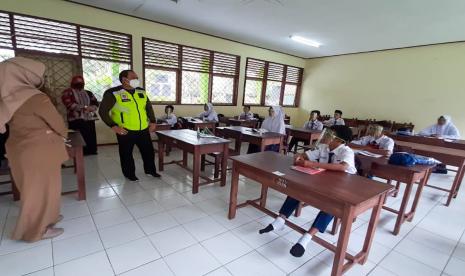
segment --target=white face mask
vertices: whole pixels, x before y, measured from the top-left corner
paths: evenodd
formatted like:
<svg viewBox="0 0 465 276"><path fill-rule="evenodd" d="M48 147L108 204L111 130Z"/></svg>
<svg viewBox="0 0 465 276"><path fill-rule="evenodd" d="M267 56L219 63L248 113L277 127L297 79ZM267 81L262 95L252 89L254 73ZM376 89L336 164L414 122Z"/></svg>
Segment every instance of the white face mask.
<svg viewBox="0 0 465 276"><path fill-rule="evenodd" d="M129 85L133 88L136 88L140 86L140 81L137 79L133 79L129 81Z"/></svg>

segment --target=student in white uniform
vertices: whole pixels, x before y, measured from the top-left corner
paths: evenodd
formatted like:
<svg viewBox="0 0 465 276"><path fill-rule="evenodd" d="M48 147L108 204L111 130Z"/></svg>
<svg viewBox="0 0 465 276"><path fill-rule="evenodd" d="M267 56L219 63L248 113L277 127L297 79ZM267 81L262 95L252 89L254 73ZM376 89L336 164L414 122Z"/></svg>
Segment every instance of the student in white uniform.
<svg viewBox="0 0 465 276"><path fill-rule="evenodd" d="M352 137L352 133L349 127L343 126L332 126L325 134L321 141L321 144L315 149L304 154L300 154L296 156L294 161L295 165L307 167L318 167L328 170L345 172L349 174L356 174L357 171L355 167L354 152L346 145ZM333 218L333 215L320 211L307 233L303 234L290 250L290 254L296 257L301 257L305 252L307 246L311 239L317 232L324 233L327 227ZM263 229L259 230L260 235L274 230L279 230L283 228L285 224L285 220L297 209L300 203L299 201L288 196L285 201L280 210L279 215L273 222Z"/></svg>
<svg viewBox="0 0 465 276"><path fill-rule="evenodd" d="M284 112L280 106L274 106L269 108L269 115L263 122L261 126L261 131L275 132L276 133L286 134L285 128L284 117ZM249 144L247 154L253 153L260 152L260 146L253 144ZM279 152L279 144L271 145L266 146L265 151L272 151Z"/></svg>
<svg viewBox="0 0 465 276"><path fill-rule="evenodd" d="M324 121L324 125L330 127L330 126L339 125L345 125L345 123L343 119L342 118L342 114L343 114L341 110L335 110L334 113L334 117L329 119L330 120Z"/></svg>
<svg viewBox="0 0 465 276"><path fill-rule="evenodd" d="M174 127L175 126L177 122L177 118L174 112L174 106L170 105L166 105L168 106L165 106L165 113L160 119L168 124L172 127Z"/></svg>
<svg viewBox="0 0 465 276"><path fill-rule="evenodd" d="M239 119L244 120L253 120L254 118L254 114L250 111L251 109L249 105L245 105L243 108L243 112L240 114Z"/></svg>
<svg viewBox="0 0 465 276"><path fill-rule="evenodd" d="M459 131L456 126L452 123L451 117L448 115L441 115L438 119L436 124L433 125L426 128L419 132L419 135L424 136L432 137L449 139L453 139L455 140L460 139L460 135Z"/></svg>
<svg viewBox="0 0 465 276"><path fill-rule="evenodd" d="M393 139L383 134L384 128L380 125L370 125L367 132L367 136L362 137L358 140L353 141L350 145L352 148L357 149L365 150L376 154L380 154L386 156L392 155L395 143Z"/></svg>
<svg viewBox="0 0 465 276"><path fill-rule="evenodd" d="M204 105L204 112L202 112L199 116L199 118L205 121L216 122L218 122L219 121L218 116L216 112L213 107L213 104L211 103L207 103L205 104Z"/></svg>
<svg viewBox="0 0 465 276"><path fill-rule="evenodd" d="M324 126L322 122L317 119L320 115L320 111L318 110L311 110L309 120L304 124L303 128L310 130L317 130L321 131L322 130ZM293 149L297 144L299 142L304 142L304 145L308 145L310 141L306 141L298 139L294 137L292 137L290 142L289 145L289 151L293 151Z"/></svg>

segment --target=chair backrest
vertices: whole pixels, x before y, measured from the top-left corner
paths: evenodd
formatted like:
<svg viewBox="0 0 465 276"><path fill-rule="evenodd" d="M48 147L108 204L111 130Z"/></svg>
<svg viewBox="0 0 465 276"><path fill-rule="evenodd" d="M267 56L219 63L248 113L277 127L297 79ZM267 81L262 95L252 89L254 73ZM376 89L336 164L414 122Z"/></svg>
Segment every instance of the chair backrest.
<svg viewBox="0 0 465 276"><path fill-rule="evenodd" d="M394 120L391 131L393 132L400 131L413 131L415 126L410 122L411 123L396 123Z"/></svg>

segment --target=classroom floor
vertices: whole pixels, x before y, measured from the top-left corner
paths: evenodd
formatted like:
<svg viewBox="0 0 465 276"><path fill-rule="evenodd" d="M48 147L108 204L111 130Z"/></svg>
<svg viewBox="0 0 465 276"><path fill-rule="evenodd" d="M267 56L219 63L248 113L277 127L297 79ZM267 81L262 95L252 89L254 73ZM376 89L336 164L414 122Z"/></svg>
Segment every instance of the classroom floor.
<svg viewBox="0 0 465 276"><path fill-rule="evenodd" d="M13 241L9 237L18 213L18 205L8 196L0 196L0 276L18 275L55 276L70 275L123 275L127 276L144 275L210 276L231 275L239 276L308 275L330 275L333 254L311 242L304 257L294 259L288 251L300 235L288 228L277 233L259 235L258 230L271 222L270 218L250 207L240 209L236 218L230 221L227 217L229 187L203 186L197 195L191 194L191 178L189 173L174 165L166 166L161 180L148 179L141 171L141 157L136 153L139 183L127 183L121 176L116 146L99 147L99 156L86 157L87 201L77 202L74 195L62 196L62 213L65 219L57 226L64 227L66 233L52 240L46 240L31 244ZM368 262L363 266L355 266L345 275L465 275L465 188L447 209L444 205L445 193L425 187L414 222L404 224L398 237L391 234L395 218L393 214L382 211L377 231ZM361 246L369 214L364 214L355 221L349 246L350 250L358 250ZM259 185L241 178L240 200L255 198L260 194ZM309 226L318 211L306 206L300 218L292 218L298 225ZM269 191L268 207L277 211L285 198L278 193ZM66 169L63 174L64 189L74 189L76 181L71 169ZM448 186L451 182L453 175L432 175L431 183ZM400 206L399 197L388 199L389 206ZM169 158L180 158L180 152L175 150ZM335 237L324 233L325 238L335 241Z"/></svg>

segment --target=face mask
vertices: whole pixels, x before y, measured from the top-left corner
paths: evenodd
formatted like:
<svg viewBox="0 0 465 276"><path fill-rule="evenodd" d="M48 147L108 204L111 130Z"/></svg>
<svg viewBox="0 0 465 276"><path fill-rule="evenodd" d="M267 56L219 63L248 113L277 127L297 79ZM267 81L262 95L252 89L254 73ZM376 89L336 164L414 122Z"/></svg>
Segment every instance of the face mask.
<svg viewBox="0 0 465 276"><path fill-rule="evenodd" d="M82 90L84 87L84 83L78 82L80 83L73 83L71 86L72 88Z"/></svg>
<svg viewBox="0 0 465 276"><path fill-rule="evenodd" d="M138 79L133 79L129 81L129 85L133 88L136 88L140 86L140 83Z"/></svg>

